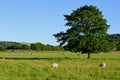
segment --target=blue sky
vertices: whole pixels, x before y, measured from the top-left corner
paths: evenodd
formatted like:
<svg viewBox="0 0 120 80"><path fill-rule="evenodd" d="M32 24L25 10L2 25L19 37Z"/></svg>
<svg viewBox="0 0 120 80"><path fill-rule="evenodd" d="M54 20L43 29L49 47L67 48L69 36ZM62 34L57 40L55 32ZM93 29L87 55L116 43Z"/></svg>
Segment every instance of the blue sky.
<svg viewBox="0 0 120 80"><path fill-rule="evenodd" d="M106 18L108 22L109 25L111 25L109 31L108 29L108 33L112 34L115 33L120 33L120 15L120 0L0 0L0 41L8 41L25 42L29 42L31 43L36 42L40 42L45 44L58 45L55 38L52 35L61 31L65 31L68 27L64 26L66 21L65 22L63 14L69 14L74 10L75 10L80 7L86 5L92 5L96 6L103 12L104 18Z"/></svg>

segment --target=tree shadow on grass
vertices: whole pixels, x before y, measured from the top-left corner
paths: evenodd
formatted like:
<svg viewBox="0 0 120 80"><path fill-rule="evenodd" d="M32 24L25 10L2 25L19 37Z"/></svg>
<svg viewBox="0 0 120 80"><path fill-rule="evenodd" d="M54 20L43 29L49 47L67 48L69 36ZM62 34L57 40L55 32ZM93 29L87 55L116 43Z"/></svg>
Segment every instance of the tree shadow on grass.
<svg viewBox="0 0 120 80"><path fill-rule="evenodd" d="M46 60L57 61L70 60L82 60L80 61L85 60L87 60L87 58L76 58L62 57L56 57L42 58L34 57L30 58L16 57L3 57L5 58L1 57L0 56L1 61L2 59L5 60ZM92 58L89 60L120 60L120 58Z"/></svg>
<svg viewBox="0 0 120 80"><path fill-rule="evenodd" d="M65 57L53 58L22 58L10 57L5 57L4 59L7 60L53 60L57 61L66 60L79 59L81 58L71 58ZM3 59L3 58L4 57L0 57L0 59Z"/></svg>
<svg viewBox="0 0 120 80"><path fill-rule="evenodd" d="M49 58L40 58L34 57L36 58L24 58L10 57L5 57L4 59L7 60L50 60L57 61L70 60L87 60L87 58L73 58L65 57L61 57L53 58L55 57ZM102 58L92 58L89 60L120 60L120 58L108 58L110 59ZM0 59L3 59L3 58L4 57L0 57Z"/></svg>

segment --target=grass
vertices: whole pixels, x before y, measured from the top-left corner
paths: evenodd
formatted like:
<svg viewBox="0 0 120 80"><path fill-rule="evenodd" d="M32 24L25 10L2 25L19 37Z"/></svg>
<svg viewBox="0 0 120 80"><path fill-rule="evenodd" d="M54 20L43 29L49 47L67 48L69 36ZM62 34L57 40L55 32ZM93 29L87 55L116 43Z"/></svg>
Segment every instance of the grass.
<svg viewBox="0 0 120 80"><path fill-rule="evenodd" d="M92 59L88 60L87 58L87 54L81 54L78 56L77 54L68 52L33 52L31 55L31 52L0 52L0 80L120 80L120 52L103 53L99 54L92 54ZM53 69L51 66L52 62L53 64L54 62L58 63L59 66L58 69ZM99 67L100 62L101 63L104 62L106 63L106 67L103 68ZM4 55L5 59L3 60L2 58Z"/></svg>

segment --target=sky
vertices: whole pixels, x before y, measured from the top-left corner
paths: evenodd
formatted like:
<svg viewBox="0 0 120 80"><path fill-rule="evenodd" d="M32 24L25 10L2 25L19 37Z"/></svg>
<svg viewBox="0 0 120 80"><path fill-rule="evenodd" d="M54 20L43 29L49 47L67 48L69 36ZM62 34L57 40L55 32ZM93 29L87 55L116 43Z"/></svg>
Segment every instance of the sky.
<svg viewBox="0 0 120 80"><path fill-rule="evenodd" d="M107 19L109 25L111 25L109 30L108 31L109 34L113 34L120 33L120 0L0 0L0 41L8 41L23 42L27 42L31 43L40 42L44 44L56 45L60 44L55 41L57 41L53 35L62 31L66 31L68 28L69 27L65 26L66 21L63 19L65 19L63 15L72 13L73 10L77 10L76 9L85 5L93 5L97 7L103 14L105 19Z"/></svg>

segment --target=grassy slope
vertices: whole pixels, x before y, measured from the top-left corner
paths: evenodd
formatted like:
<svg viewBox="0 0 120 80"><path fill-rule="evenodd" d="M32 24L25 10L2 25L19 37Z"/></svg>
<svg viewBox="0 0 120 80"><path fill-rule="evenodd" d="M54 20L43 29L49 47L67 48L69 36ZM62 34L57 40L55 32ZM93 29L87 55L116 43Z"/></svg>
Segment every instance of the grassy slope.
<svg viewBox="0 0 120 80"><path fill-rule="evenodd" d="M0 80L120 80L120 52L112 52L108 54L106 53L96 54L92 54L92 59L88 60L86 54L81 54L78 56L77 54L64 52L66 54L63 54L63 52L41 52L41 55L40 52L39 52L31 54L30 52L22 53L16 53L0 52L0 57L5 56L6 59L4 60L0 59ZM59 64L59 68L57 69L53 69L51 66L51 65L54 61L55 62ZM99 64L103 62L107 63L105 68L101 68L100 69ZM59 54L60 53L62 54Z"/></svg>

